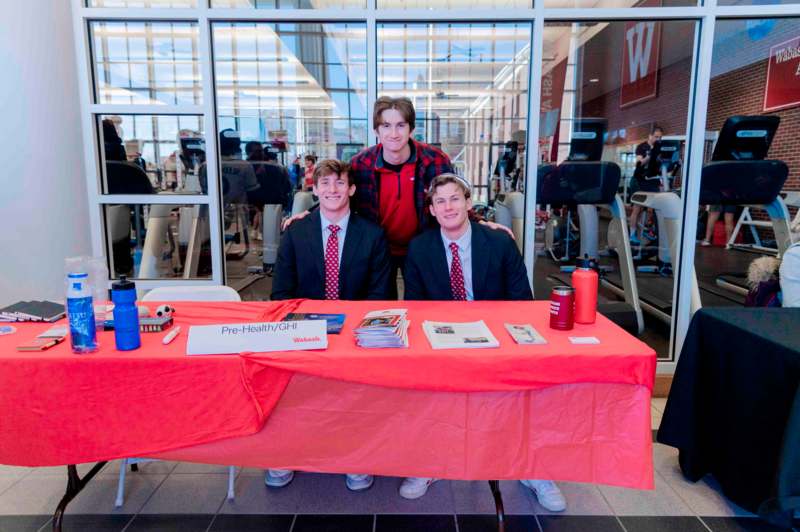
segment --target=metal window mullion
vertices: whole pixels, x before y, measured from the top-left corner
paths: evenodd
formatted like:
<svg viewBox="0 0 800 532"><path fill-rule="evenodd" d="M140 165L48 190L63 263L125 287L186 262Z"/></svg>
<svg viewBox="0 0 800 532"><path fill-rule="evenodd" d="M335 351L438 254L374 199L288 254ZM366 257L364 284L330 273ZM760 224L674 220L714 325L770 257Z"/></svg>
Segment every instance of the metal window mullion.
<svg viewBox="0 0 800 532"><path fill-rule="evenodd" d="M157 115L202 115L204 108L202 105L140 105L118 104L89 104L89 112L96 115L109 114L114 114L129 115L134 114Z"/></svg>
<svg viewBox="0 0 800 532"><path fill-rule="evenodd" d="M212 204L213 202L208 196L200 194L188 194L184 195L176 194L107 194L99 197L97 203L101 205L133 204L140 205L174 205L179 206Z"/></svg>
<svg viewBox="0 0 800 532"><path fill-rule="evenodd" d="M377 24L375 14L375 6L376 0L368 0L368 6L369 10L366 22L367 54L366 76L367 86L366 116L367 124L367 145L371 145L377 142L377 138L372 127L372 112L377 96L378 77L377 56L378 52L377 31Z"/></svg>
<svg viewBox="0 0 800 532"><path fill-rule="evenodd" d="M100 256L105 255L104 234L104 225L98 205L100 178L99 155L99 145L94 117L90 111L91 99L94 93L93 80L91 73L90 41L91 37L88 24L80 15L82 0L72 0L72 16L76 64L80 92L79 97L81 116L81 130L83 138L84 170L89 214L91 247L93 256Z"/></svg>
<svg viewBox="0 0 800 532"><path fill-rule="evenodd" d="M218 161L217 122L215 100L212 57L211 53L213 45L212 38L211 24L206 15L208 9L203 7L199 19L199 45L203 102L204 127L206 140L206 157L207 189L209 210L208 214L210 229L212 273L212 278L215 284L225 284L225 277L222 239L221 206L218 175L219 169Z"/></svg>
<svg viewBox="0 0 800 532"><path fill-rule="evenodd" d="M673 311L670 358L676 362L685 339L691 317L691 299L693 276L683 272L694 272L695 249L696 245L695 238L697 226L697 210L699 203L700 181L704 159L706 121L709 98L715 22L714 10L717 0L707 0L706 14L700 22L700 39L696 46L696 59L697 67L692 88L690 135L689 163L686 183L682 184L682 195L683 209L679 247L679 267L675 274L674 301Z"/></svg>
<svg viewBox="0 0 800 532"><path fill-rule="evenodd" d="M535 10L537 15L534 19L531 34L531 51L529 59L528 106L527 122L525 175L525 195L523 239L523 256L532 290L534 286L535 250L535 233L537 174L539 150L538 145L540 126L541 82L543 66L544 31L543 0L535 0Z"/></svg>

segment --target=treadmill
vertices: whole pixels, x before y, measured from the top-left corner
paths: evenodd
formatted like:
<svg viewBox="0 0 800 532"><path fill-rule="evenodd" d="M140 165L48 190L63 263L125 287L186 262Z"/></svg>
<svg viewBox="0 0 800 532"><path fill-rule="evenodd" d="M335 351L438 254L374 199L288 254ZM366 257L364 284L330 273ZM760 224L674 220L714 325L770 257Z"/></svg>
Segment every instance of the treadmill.
<svg viewBox="0 0 800 532"><path fill-rule="evenodd" d="M782 161L768 161L764 159L779 122L778 116L734 116L727 119L721 132L711 160L703 167L701 177L700 204L751 205L767 210L770 215L781 252L791 243L788 211L779 194L788 174L788 169ZM726 274L718 276L716 286L705 283L698 283L695 268L692 268L693 283L691 306L693 312L701 307L699 288L703 290L703 299L707 306L721 306L742 305L747 291L744 275ZM681 210L680 198L673 192L637 192L632 195L631 202L655 209L659 225L663 225L670 247L671 257L677 256ZM641 305L644 310L665 322L670 323L672 311L673 278L656 275L642 275L637 279ZM604 285L616 293L622 293L620 280L612 274L606 277Z"/></svg>
<svg viewBox="0 0 800 532"><path fill-rule="evenodd" d="M700 198L700 204L739 205L764 209L769 216L775 236L779 258L793 242L788 210L780 192L788 176L788 166L782 161L765 159L780 122L780 117L773 115L759 116L730 116L724 124L713 151L712 161L704 167ZM715 285L740 296L747 295L746 271L724 273L716 276Z"/></svg>
<svg viewBox="0 0 800 532"><path fill-rule="evenodd" d="M606 123L605 119L579 119L574 122L569 158L558 165L540 165L537 174L537 204L561 204L577 208L581 217L581 233L587 233L593 216L595 233L597 233L597 207L605 208L611 212L611 224L617 224L622 237L616 242L609 244L617 253L621 275L624 302L598 304L598 311L633 334L641 334L645 328L634 275L633 263L624 205L621 198L617 193L622 172L616 163L601 160ZM560 276L553 276L561 284L568 280ZM582 235L581 244L583 250L585 239Z"/></svg>

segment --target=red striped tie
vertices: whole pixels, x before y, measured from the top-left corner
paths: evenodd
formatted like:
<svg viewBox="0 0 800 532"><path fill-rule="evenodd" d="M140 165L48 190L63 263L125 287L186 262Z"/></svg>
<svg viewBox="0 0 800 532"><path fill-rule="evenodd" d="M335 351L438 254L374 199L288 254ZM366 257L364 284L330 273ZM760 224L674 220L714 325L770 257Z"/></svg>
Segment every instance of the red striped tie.
<svg viewBox="0 0 800 532"><path fill-rule="evenodd" d="M337 233L341 228L336 225L332 224L327 227L331 234L327 239L325 255L325 299L330 300L339 300L339 270L338 247L338 238Z"/></svg>
<svg viewBox="0 0 800 532"><path fill-rule="evenodd" d="M466 301L466 294L463 273L461 263L458 252L458 244L454 242L449 244L452 254L452 260L450 274L451 288L454 300Z"/></svg>

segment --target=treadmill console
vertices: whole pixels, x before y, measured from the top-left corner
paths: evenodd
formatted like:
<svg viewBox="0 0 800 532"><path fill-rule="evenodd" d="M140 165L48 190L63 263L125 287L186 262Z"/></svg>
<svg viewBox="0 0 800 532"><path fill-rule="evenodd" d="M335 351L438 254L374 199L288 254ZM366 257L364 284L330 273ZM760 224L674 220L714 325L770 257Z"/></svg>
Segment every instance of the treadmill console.
<svg viewBox="0 0 800 532"><path fill-rule="evenodd" d="M726 120L719 135L712 157L712 161L745 161L762 160L766 158L770 146L780 122L780 117L773 115L764 115L762 116L732 116Z"/></svg>
<svg viewBox="0 0 800 532"><path fill-rule="evenodd" d="M607 123L606 119L600 118L583 118L575 120L570 143L570 149L567 161L600 161L602 158L602 154Z"/></svg>

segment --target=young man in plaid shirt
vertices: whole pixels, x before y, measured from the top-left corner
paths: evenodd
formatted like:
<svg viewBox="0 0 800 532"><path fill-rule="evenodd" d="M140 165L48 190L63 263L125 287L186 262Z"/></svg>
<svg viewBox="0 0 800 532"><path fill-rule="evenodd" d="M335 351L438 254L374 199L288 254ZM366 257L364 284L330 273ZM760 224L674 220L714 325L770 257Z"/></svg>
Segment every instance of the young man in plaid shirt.
<svg viewBox="0 0 800 532"><path fill-rule="evenodd" d="M356 185L356 191L353 201L354 210L364 217L384 227L389 245L392 270L390 276L390 289L395 299L397 271L403 268L410 240L429 224L424 206L426 191L433 178L443 173L452 173L453 169L447 155L437 148L412 139L411 135L415 128L415 109L410 99L383 96L376 101L373 113L373 127L379 139L379 144L365 149L354 156L350 162Z"/></svg>

